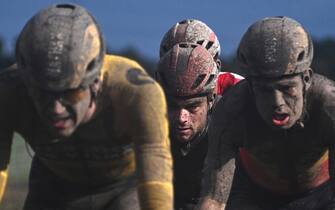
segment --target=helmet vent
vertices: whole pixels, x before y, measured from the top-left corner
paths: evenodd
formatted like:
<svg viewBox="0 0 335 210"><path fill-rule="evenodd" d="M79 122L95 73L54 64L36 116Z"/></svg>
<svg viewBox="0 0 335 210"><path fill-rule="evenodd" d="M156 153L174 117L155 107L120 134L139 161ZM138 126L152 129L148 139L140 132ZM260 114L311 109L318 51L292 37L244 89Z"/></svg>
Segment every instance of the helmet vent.
<svg viewBox="0 0 335 210"><path fill-rule="evenodd" d="M214 57L214 61L215 60L219 57L219 53L217 52Z"/></svg>
<svg viewBox="0 0 335 210"><path fill-rule="evenodd" d="M190 45L186 43L182 43L178 45L180 46L178 47L184 48L188 48Z"/></svg>
<svg viewBox="0 0 335 210"><path fill-rule="evenodd" d="M215 42L209 41L206 46L206 48L207 50L211 48L214 43Z"/></svg>
<svg viewBox="0 0 335 210"><path fill-rule="evenodd" d="M183 20L178 23L180 24L186 24L187 22L187 20Z"/></svg>
<svg viewBox="0 0 335 210"><path fill-rule="evenodd" d="M299 53L297 60L298 62L302 61L304 57L305 51L303 51Z"/></svg>
<svg viewBox="0 0 335 210"><path fill-rule="evenodd" d="M191 88L194 89L196 88L202 83L206 76L205 74L202 74L198 76L193 85Z"/></svg>
<svg viewBox="0 0 335 210"><path fill-rule="evenodd" d="M213 80L215 77L216 76L212 74L212 76L211 74L205 85L206 86L210 84Z"/></svg>
<svg viewBox="0 0 335 210"><path fill-rule="evenodd" d="M204 40L199 40L197 43L197 44L202 45L204 42Z"/></svg>
<svg viewBox="0 0 335 210"><path fill-rule="evenodd" d="M96 64L96 59L94 59L88 64L87 68L87 72L89 72L93 70Z"/></svg>
<svg viewBox="0 0 335 210"><path fill-rule="evenodd" d="M74 10L75 8L75 6L74 5L66 4L59 4L55 6L57 7L55 8L65 8Z"/></svg>

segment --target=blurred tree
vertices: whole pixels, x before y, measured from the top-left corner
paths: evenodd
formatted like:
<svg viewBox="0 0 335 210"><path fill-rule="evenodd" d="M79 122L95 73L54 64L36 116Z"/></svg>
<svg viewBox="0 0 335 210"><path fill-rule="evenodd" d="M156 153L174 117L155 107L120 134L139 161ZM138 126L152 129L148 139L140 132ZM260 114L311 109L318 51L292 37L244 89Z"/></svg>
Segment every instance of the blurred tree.
<svg viewBox="0 0 335 210"><path fill-rule="evenodd" d="M5 68L14 63L14 55L10 54L5 52L4 44L4 40L0 37L0 69L1 69Z"/></svg>
<svg viewBox="0 0 335 210"><path fill-rule="evenodd" d="M312 65L312 69L316 72L324 75L330 78L330 79L335 80L335 38L333 37L330 37L323 39L320 41L314 40L314 57Z"/></svg>

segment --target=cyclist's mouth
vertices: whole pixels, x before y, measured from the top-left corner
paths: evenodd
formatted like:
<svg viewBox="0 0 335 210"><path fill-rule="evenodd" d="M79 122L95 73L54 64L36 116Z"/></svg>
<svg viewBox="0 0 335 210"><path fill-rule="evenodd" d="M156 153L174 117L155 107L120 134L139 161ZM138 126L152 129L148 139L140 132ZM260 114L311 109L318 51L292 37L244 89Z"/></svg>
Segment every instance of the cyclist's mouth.
<svg viewBox="0 0 335 210"><path fill-rule="evenodd" d="M67 117L65 118L64 118L53 120L50 121L52 126L57 129L60 130L66 129L67 128L71 126L72 126L73 122L74 121L70 118L72 117Z"/></svg>
<svg viewBox="0 0 335 210"><path fill-rule="evenodd" d="M283 126L287 124L290 118L289 114L283 113L275 113L272 118L272 121L274 125L279 126Z"/></svg>

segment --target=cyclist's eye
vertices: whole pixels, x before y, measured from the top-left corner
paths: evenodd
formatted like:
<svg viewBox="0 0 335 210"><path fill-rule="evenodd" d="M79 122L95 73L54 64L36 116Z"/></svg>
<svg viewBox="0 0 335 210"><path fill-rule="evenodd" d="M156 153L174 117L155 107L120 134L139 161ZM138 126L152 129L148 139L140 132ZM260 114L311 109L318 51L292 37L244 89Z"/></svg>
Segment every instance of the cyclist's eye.
<svg viewBox="0 0 335 210"><path fill-rule="evenodd" d="M87 93L86 89L78 88L79 89L70 90L63 93L60 97L64 100L68 102L73 104L77 103L82 100L87 96L86 92Z"/></svg>
<svg viewBox="0 0 335 210"><path fill-rule="evenodd" d="M285 87L282 89L284 93L285 93L289 95L295 95L296 91L297 90L293 87L288 87L290 86L286 87Z"/></svg>
<svg viewBox="0 0 335 210"><path fill-rule="evenodd" d="M195 112L199 109L199 105L192 105L185 108L187 109L187 110L191 112Z"/></svg>

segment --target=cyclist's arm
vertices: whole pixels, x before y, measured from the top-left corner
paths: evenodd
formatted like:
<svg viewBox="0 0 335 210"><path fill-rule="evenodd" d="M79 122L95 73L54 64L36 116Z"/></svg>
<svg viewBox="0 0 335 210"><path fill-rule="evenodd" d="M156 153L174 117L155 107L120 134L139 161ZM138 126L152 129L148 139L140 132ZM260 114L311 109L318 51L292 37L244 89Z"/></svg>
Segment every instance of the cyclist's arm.
<svg viewBox="0 0 335 210"><path fill-rule="evenodd" d="M326 129L322 132L326 139L326 143L329 147L329 164L330 168L329 173L333 190L333 194L335 194L335 85L334 81L327 79L322 76L318 75L314 75L312 85L308 91L307 97L308 96L307 100L316 101L316 104L319 108L320 106L319 113L315 113L319 116L321 120L318 124L321 128ZM329 205L328 209L335 209L335 198L333 198Z"/></svg>
<svg viewBox="0 0 335 210"><path fill-rule="evenodd" d="M133 72L134 77L132 82L138 86L132 103L137 105L130 112L134 123L132 126L134 129L133 136L135 143L136 161L138 181L138 192L141 208L148 210L171 210L173 206L172 169L172 160L170 150L170 145L168 135L168 126L166 104L165 98L162 90L156 82L149 77L141 73L137 76ZM138 81L135 81L137 77Z"/></svg>
<svg viewBox="0 0 335 210"><path fill-rule="evenodd" d="M212 115L212 121L209 128L209 142L208 151L203 171L205 172L202 181L202 197L198 205L197 209L224 209L230 192L235 166L235 157L237 149L235 140L237 142L238 137L234 135L235 126L237 126L236 122L231 122L227 113L226 106L221 99Z"/></svg>

